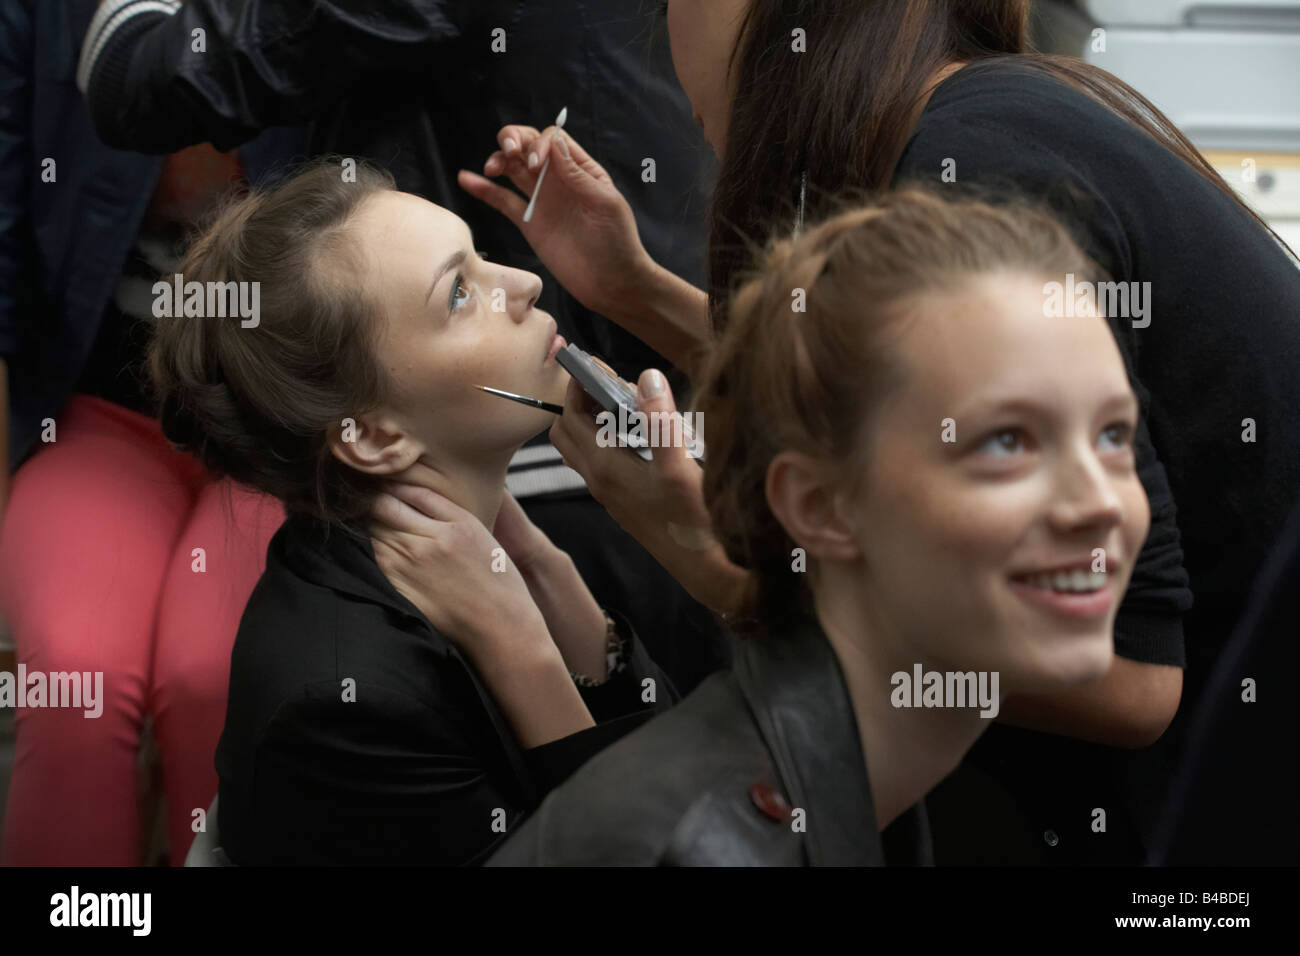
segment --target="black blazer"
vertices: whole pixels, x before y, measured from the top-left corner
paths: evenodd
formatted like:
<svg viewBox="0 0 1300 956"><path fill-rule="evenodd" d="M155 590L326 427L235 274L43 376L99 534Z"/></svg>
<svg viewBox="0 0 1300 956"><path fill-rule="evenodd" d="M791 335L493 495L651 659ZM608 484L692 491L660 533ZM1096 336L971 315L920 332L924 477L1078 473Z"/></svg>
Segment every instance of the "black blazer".
<svg viewBox="0 0 1300 956"><path fill-rule="evenodd" d="M881 833L876 830L873 802L856 724L838 662L816 621L806 621L784 633L735 642L733 670L713 675L676 707L598 755L548 798L493 857L489 865L929 865L933 859L928 820L921 802L906 811Z"/></svg>
<svg viewBox="0 0 1300 956"><path fill-rule="evenodd" d="M616 614L631 651L627 668L600 687L580 690L598 726L531 750L521 750L498 708L463 657L381 573L368 538L360 541L303 516L290 516L269 544L266 569L248 601L233 650L227 716L216 757L219 785L218 824L225 850L234 864L469 864L481 862L539 800L596 751L676 701L676 692ZM655 679L657 703L643 705L641 680Z"/></svg>

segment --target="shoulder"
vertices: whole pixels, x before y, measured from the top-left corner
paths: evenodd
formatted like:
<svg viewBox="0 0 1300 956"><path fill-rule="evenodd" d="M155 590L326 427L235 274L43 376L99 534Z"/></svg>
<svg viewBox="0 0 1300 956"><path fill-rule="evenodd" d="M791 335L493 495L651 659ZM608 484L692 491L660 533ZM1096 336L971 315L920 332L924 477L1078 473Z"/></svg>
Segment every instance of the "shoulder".
<svg viewBox="0 0 1300 956"><path fill-rule="evenodd" d="M733 677L729 673L712 676L684 701L592 759L565 784L552 793L492 861L494 865L765 865L802 862L802 842L791 826L775 766Z"/></svg>
<svg viewBox="0 0 1300 956"><path fill-rule="evenodd" d="M899 164L898 178L939 178L943 160L956 160L955 182L968 182L973 175L994 183L998 176L1023 185L1066 179L1077 185L1131 194L1137 185L1177 183L1180 188L1214 189L1187 163L1129 119L1040 65L1011 58L999 58L965 67L940 85L920 116ZM1101 80L1110 75L1098 70Z"/></svg>
<svg viewBox="0 0 1300 956"><path fill-rule="evenodd" d="M1001 171L1014 178L1036 168L1069 174L1084 180L1104 179L1111 174L1131 176L1157 167L1164 178L1181 170L1189 179L1200 176L1191 167L1124 116L1060 77L1031 62L1001 58L965 67L939 86L920 117L900 163L900 174L929 175L937 157L958 158L957 181L963 181L970 172L993 173Z"/></svg>
<svg viewBox="0 0 1300 956"><path fill-rule="evenodd" d="M250 734L273 723L292 724L310 714L321 720L329 713L371 721L385 715L402 722L415 716L476 714L481 707L468 672L440 636L390 612L388 608L307 580L269 554L266 570L248 600L232 650L227 723L241 722Z"/></svg>
<svg viewBox="0 0 1300 956"><path fill-rule="evenodd" d="M1018 197L1050 207L1089 253L1112 275L1128 275L1133 257L1126 221L1128 205L1138 203L1139 183L1176 181L1188 188L1199 188L1196 171L1129 122L1069 84L1026 64L1002 59L966 67L941 85L919 119L895 170L895 185L918 184L996 202Z"/></svg>
<svg viewBox="0 0 1300 956"><path fill-rule="evenodd" d="M999 58L964 67L937 88L918 123L918 131L941 130L955 125L1012 135L1018 130L1039 131L1044 128L1076 129L1079 123L1086 122L1089 128L1113 123L1140 136L1144 135L1108 108L1064 79L1033 63L1012 58Z"/></svg>

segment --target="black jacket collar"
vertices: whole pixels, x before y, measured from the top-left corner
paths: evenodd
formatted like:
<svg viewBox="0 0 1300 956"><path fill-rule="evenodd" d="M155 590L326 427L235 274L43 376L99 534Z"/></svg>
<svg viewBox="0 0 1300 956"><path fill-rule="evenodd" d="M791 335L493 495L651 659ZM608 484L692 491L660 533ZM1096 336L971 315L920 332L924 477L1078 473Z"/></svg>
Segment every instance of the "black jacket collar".
<svg viewBox="0 0 1300 956"><path fill-rule="evenodd" d="M359 532L359 537L307 515L295 514L289 516L278 532L273 545L285 566L304 580L333 590L341 594L379 605L407 618L430 633L438 649L452 656L452 646L411 602L396 590L378 566L369 536Z"/></svg>
<svg viewBox="0 0 1300 956"><path fill-rule="evenodd" d="M811 865L848 866L881 865L883 843L890 852L889 863L932 863L933 857L928 822L920 803L906 811L882 834L877 832L875 812L856 720L837 658L815 619L806 619L786 631L740 641L733 670L786 787L791 804L807 811L806 847Z"/></svg>
<svg viewBox="0 0 1300 956"><path fill-rule="evenodd" d="M358 528L354 535L304 514L289 515L272 542L268 562L274 557L292 574L307 582L331 589L340 594L381 606L394 612L405 627L423 630L435 650L460 663L466 670L501 743L530 807L538 802L535 787L516 739L491 695L474 670L449 639L440 633L422 612L396 590L378 567L370 537Z"/></svg>

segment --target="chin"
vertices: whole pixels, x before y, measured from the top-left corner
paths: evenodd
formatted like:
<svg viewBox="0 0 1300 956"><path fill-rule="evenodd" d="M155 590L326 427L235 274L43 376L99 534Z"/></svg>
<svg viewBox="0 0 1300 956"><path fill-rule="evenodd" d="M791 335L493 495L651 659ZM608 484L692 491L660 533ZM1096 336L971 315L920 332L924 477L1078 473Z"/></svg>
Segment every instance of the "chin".
<svg viewBox="0 0 1300 956"><path fill-rule="evenodd" d="M547 431L558 418L551 413L540 409L529 409L520 405L521 414L515 442L516 446L521 446L537 436ZM547 395L535 395L546 400L553 400Z"/></svg>
<svg viewBox="0 0 1300 956"><path fill-rule="evenodd" d="M1113 629L1108 628L1094 634L1071 633L1036 637L1035 641L1040 644L1042 653L1031 670L1024 674L1026 685L1038 684L1040 691L1071 688L1098 680L1105 676L1113 663L1114 653ZM1051 646L1041 646L1046 640Z"/></svg>

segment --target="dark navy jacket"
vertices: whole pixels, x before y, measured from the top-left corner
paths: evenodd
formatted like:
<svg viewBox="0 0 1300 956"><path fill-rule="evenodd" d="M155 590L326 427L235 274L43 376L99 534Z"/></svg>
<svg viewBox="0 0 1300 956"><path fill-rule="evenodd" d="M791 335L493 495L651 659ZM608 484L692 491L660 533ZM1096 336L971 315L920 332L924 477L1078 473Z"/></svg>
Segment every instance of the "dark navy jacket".
<svg viewBox="0 0 1300 956"><path fill-rule="evenodd" d="M6 0L0 4L0 355L7 361L9 373L9 466L14 469L31 451L45 417L56 417L82 370L161 171L164 158L110 149L99 140L74 80L82 39L97 5L95 0ZM302 133L283 128L268 131L241 150L250 181L269 181L272 172L301 151ZM42 180L47 158L54 160L52 182Z"/></svg>

